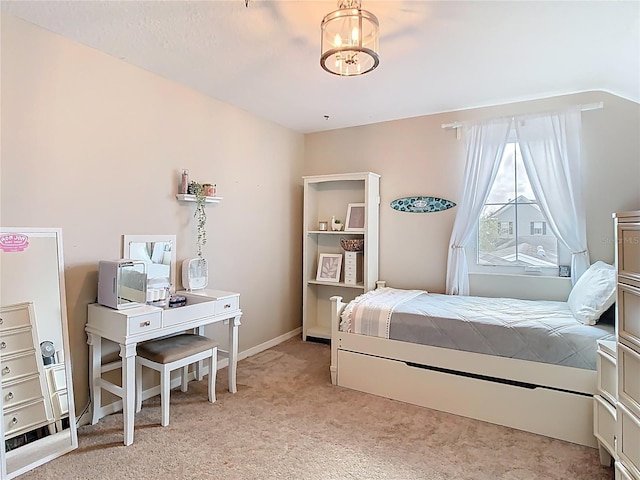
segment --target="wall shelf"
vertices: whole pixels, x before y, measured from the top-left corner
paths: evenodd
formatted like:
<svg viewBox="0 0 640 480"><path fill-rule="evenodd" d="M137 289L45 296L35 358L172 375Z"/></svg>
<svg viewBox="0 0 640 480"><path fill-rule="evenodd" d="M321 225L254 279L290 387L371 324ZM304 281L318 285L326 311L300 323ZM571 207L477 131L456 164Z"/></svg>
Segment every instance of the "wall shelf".
<svg viewBox="0 0 640 480"><path fill-rule="evenodd" d="M196 202L196 196L191 194L176 194L176 196L177 200L181 201L190 202ZM205 203L221 203L219 202L223 200L223 197L216 196L214 197L205 197Z"/></svg>

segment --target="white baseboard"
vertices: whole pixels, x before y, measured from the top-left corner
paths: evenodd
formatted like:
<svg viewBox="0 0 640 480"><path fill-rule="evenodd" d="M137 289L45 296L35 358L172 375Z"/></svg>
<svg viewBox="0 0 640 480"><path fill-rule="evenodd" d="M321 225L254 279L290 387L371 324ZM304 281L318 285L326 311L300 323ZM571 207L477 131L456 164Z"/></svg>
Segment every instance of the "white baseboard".
<svg viewBox="0 0 640 480"><path fill-rule="evenodd" d="M262 352L301 334L303 328L299 327L293 330L268 341L238 353L238 361L239 361ZM102 407L102 414L107 415L122 411L122 400L118 400ZM160 394L160 385L149 388L143 391L143 400L147 399ZM78 426L88 425L91 421L90 411L88 411L78 419ZM218 370L228 366L228 358L221 358L217 363ZM180 378L172 379L171 385L171 389L180 386ZM190 381L195 379L195 372L190 372L189 377ZM203 365L203 374L208 374L208 367Z"/></svg>

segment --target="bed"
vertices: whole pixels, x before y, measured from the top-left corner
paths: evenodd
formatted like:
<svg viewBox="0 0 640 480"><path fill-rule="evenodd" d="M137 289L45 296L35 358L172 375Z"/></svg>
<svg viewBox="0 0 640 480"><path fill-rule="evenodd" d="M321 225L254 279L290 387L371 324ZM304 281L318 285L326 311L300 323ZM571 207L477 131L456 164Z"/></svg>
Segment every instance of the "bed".
<svg viewBox="0 0 640 480"><path fill-rule="evenodd" d="M349 303L343 303L341 297L332 297L331 379L333 384L389 398L593 447L598 446L593 431L593 396L596 392L596 339L615 339L615 323L600 318L612 312L615 295L615 273L612 266L597 261L575 285L567 302L536 301L496 298L449 296L422 291L387 288L384 282L379 282L379 288L361 295Z"/></svg>

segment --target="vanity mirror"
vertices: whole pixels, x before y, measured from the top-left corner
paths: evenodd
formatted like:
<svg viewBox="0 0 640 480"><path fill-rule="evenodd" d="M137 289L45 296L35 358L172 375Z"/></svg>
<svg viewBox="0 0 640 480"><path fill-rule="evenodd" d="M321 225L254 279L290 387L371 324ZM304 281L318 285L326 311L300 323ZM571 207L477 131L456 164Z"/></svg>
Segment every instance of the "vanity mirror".
<svg viewBox="0 0 640 480"><path fill-rule="evenodd" d="M78 445L71 372L71 357L69 347L64 278L62 234L60 229L45 229L0 227L0 373L1 393L0 400L4 420L0 426L2 441L0 449L1 479L10 479L74 449Z"/></svg>
<svg viewBox="0 0 640 480"><path fill-rule="evenodd" d="M147 302L164 301L167 296L175 291L175 267L176 235L124 235L123 246L123 258L142 261L145 263L147 275Z"/></svg>

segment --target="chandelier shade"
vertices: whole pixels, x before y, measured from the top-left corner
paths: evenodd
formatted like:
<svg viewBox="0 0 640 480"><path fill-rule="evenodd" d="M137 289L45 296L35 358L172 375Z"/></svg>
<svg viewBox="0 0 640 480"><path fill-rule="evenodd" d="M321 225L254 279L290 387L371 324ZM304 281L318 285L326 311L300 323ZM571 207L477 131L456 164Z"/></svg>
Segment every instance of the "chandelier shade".
<svg viewBox="0 0 640 480"><path fill-rule="evenodd" d="M379 25L377 17L370 12L360 9L360 0L339 0L338 5L339 9L326 15L321 24L321 66L327 72L341 76L354 76L363 74L373 70L379 65L378 43L379 33Z"/></svg>

